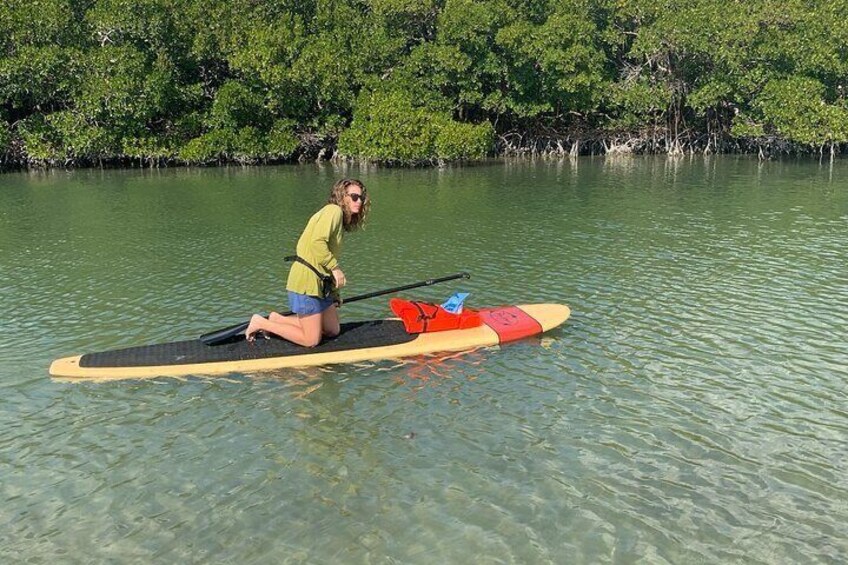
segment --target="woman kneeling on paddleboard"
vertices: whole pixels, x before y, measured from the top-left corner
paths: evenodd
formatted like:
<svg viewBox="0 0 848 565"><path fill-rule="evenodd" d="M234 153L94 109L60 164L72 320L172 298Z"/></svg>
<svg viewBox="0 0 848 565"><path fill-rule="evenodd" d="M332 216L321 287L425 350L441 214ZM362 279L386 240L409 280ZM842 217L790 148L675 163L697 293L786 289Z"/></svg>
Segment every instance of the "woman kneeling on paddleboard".
<svg viewBox="0 0 848 565"><path fill-rule="evenodd" d="M253 315L245 332L246 340L253 341L255 332L265 331L306 347L313 347L321 341L322 336L332 337L339 334L340 324L336 305L338 290L346 285L345 274L339 266L339 261L343 232L351 232L363 226L371 205L363 183L355 179L342 179L334 184L326 205L311 217L296 246L297 255L285 258L293 261L286 285L290 305L293 315L287 317L272 311L268 318L258 315Z"/></svg>

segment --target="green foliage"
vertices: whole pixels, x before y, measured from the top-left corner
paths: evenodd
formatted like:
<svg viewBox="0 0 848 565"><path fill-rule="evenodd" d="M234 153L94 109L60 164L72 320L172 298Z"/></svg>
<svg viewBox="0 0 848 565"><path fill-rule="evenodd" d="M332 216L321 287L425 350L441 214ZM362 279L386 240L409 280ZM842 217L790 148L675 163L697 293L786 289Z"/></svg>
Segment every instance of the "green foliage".
<svg viewBox="0 0 848 565"><path fill-rule="evenodd" d="M823 145L827 143L841 143L848 142L848 107L844 102L837 104L828 104L824 98L825 86L817 80L803 77L793 77L789 79L769 81L753 104L767 130L771 130L782 137L810 145Z"/></svg>
<svg viewBox="0 0 848 565"><path fill-rule="evenodd" d="M624 41L627 50L619 64L626 72L615 91L614 101L637 121L661 110L666 120L702 124L709 118L734 136L759 137L768 134L801 144L818 144L828 140L841 140L841 105L828 103L848 74L844 45L848 44L848 6L843 1L827 0L810 3L802 0L754 0L746 2L683 1L679 0L658 4L649 0L635 0L622 5L615 17L623 29L632 28L633 39ZM623 96L622 84L643 85ZM633 101L634 96L649 113L643 113ZM645 93L645 88L653 89L655 94Z"/></svg>
<svg viewBox="0 0 848 565"><path fill-rule="evenodd" d="M362 96L350 128L340 135L338 150L342 155L387 161L412 162L424 161L434 156L433 144L436 132L432 113L424 108L416 108L409 96L398 90L384 93L366 94Z"/></svg>
<svg viewBox="0 0 848 565"><path fill-rule="evenodd" d="M457 122L452 120L442 121L435 138L434 145L436 155L440 160L480 159L486 156L491 150L494 138L494 129L488 121L480 124L473 124Z"/></svg>
<svg viewBox="0 0 848 565"><path fill-rule="evenodd" d="M258 158L264 158L266 155L266 144L264 135L259 132L255 127L250 126L246 126L237 131L233 137L231 149L233 158L241 162L250 162Z"/></svg>
<svg viewBox="0 0 848 565"><path fill-rule="evenodd" d="M507 105L519 115L531 116L546 112L567 110L581 112L590 111L596 108L608 85L604 70L604 54L600 48L597 29L586 13L574 12L574 7L565 3L559 6L560 10L552 13L543 22L536 24L525 19L515 21L503 27L496 36L496 45L504 51L510 63L504 73L512 87Z"/></svg>
<svg viewBox="0 0 848 565"><path fill-rule="evenodd" d="M122 139L122 152L124 156L136 159L145 160L151 160L170 159L176 157L176 152L168 144L169 139L165 139L155 136L148 136L146 137L131 137Z"/></svg>
<svg viewBox="0 0 848 565"><path fill-rule="evenodd" d="M179 29L174 20L175 13L172 0L96 0L85 14L96 42L102 46L111 45L132 45L138 49L153 52L173 52L177 54L182 46L179 35Z"/></svg>
<svg viewBox="0 0 848 565"><path fill-rule="evenodd" d="M12 141L12 136L10 131L8 122L0 119L0 162L2 162L4 155L10 150Z"/></svg>
<svg viewBox="0 0 848 565"><path fill-rule="evenodd" d="M616 109L616 118L611 121L611 125L623 129L637 130L641 127L654 123L659 119L663 121L666 109L671 105L673 98L673 93L669 85L652 83L644 77L637 77L632 80L622 81L614 85L609 94L609 101Z"/></svg>
<svg viewBox="0 0 848 565"><path fill-rule="evenodd" d="M271 116L264 106L262 95L252 91L245 85L237 81L227 81L217 92L210 113L209 125L214 128L234 130L251 125L257 125L261 127L267 126Z"/></svg>
<svg viewBox="0 0 848 565"><path fill-rule="evenodd" d="M98 125L88 123L82 115L71 111L60 111L44 116L37 115L25 121L19 126L18 131L24 143L26 151L32 161L41 164L49 164L59 162L97 161L120 154L120 146L111 131Z"/></svg>
<svg viewBox="0 0 848 565"><path fill-rule="evenodd" d="M174 159L192 163L281 159L336 145L341 155L404 163L478 158L489 153L496 133L604 136L622 134L696 137L701 134L778 139L812 147L848 141L845 94L848 87L848 4L842 0L562 0L284 0L4 0L0 12L0 151L33 163L87 163L113 158L144 160Z"/></svg>
<svg viewBox="0 0 848 565"><path fill-rule="evenodd" d="M754 122L751 118L744 114L740 114L735 117L731 128L731 132L734 136L742 138L762 138L766 136L765 129L762 124Z"/></svg>
<svg viewBox="0 0 848 565"><path fill-rule="evenodd" d="M475 2L471 0L448 0L438 18L436 43L453 49L455 54L445 50L445 54L451 54L456 62L458 53L469 61L459 73L446 69L455 81L454 87L447 92L453 95L459 104L470 107L478 107L487 112L497 113L508 112L508 90L503 88L505 80L503 73L505 65L495 47L495 38L499 29L508 21L508 7L501 2L488 0L483 2Z"/></svg>
<svg viewBox="0 0 848 565"><path fill-rule="evenodd" d="M60 141L65 158L75 160L99 160L119 153L120 149L113 132L101 126L90 123L81 114L71 111L60 111L49 115L45 119L47 126L52 128Z"/></svg>
<svg viewBox="0 0 848 565"><path fill-rule="evenodd" d="M276 123L267 136L267 153L270 158L283 159L290 157L296 152L300 144L299 140L295 134L293 128L294 124L286 120L281 120Z"/></svg>
<svg viewBox="0 0 848 565"><path fill-rule="evenodd" d="M84 114L92 119L118 127L132 127L136 124L143 123L155 114L155 106L151 103L147 90L147 78L151 70L147 55L132 45L107 45L88 52L84 66L85 78L74 101L77 108Z"/></svg>
<svg viewBox="0 0 848 565"><path fill-rule="evenodd" d="M196 138L191 140L182 147L178 154L180 159L188 163L201 164L206 164L215 161L225 159L228 155L234 143L234 136L232 132L228 130L212 130Z"/></svg>
<svg viewBox="0 0 848 565"><path fill-rule="evenodd" d="M66 159L66 155L58 133L45 119L42 115L37 114L19 124L18 132L23 142L25 151L30 161L37 163L46 164Z"/></svg>
<svg viewBox="0 0 848 565"><path fill-rule="evenodd" d="M365 94L357 104L357 110L350 128L342 133L339 142L339 150L342 155L402 163L416 163L441 159L476 159L484 157L492 147L493 129L488 122L478 125L455 122L447 113L416 104L408 92L397 90Z"/></svg>
<svg viewBox="0 0 848 565"><path fill-rule="evenodd" d="M79 18L82 2L71 0L4 0L0 5L0 53L14 52L18 47L27 46L39 47L50 46L66 47L80 44L83 40L83 29Z"/></svg>
<svg viewBox="0 0 848 565"><path fill-rule="evenodd" d="M202 164L231 160L247 163L268 159L282 159L290 157L298 148L300 144L298 139L294 134L289 123L282 120L276 124L267 135L254 126L246 126L239 129L213 129L191 140L182 147L178 153L178 158L187 163Z"/></svg>
<svg viewBox="0 0 848 565"><path fill-rule="evenodd" d="M41 108L67 104L80 80L79 60L80 54L78 50L49 46L22 46L16 49L14 54L6 57L0 57L0 101L13 114L23 117L39 112Z"/></svg>
<svg viewBox="0 0 848 565"><path fill-rule="evenodd" d="M303 24L298 17L286 14L275 20L250 22L244 35L233 40L232 54L227 58L230 67L245 77L250 77L268 93L268 107L270 111L289 115L306 116L308 107L304 99L306 92L301 83L296 79L291 67L298 60L298 56L307 43L306 32Z"/></svg>

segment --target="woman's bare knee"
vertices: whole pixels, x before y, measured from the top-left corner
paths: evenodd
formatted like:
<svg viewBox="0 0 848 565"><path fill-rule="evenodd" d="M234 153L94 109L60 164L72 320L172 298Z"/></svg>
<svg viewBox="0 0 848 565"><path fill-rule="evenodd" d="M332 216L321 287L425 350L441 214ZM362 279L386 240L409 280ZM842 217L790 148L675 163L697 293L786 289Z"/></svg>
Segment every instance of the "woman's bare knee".
<svg viewBox="0 0 848 565"><path fill-rule="evenodd" d="M336 337L340 334L340 330L338 326L334 328L324 328L323 333L324 337L332 338Z"/></svg>
<svg viewBox="0 0 848 565"><path fill-rule="evenodd" d="M336 337L340 332L340 323L336 306L332 306L322 313L322 332L324 336L331 337Z"/></svg>
<svg viewBox="0 0 848 565"><path fill-rule="evenodd" d="M306 338L305 337L304 343L303 345L308 348L312 348L316 346L320 343L321 339L321 338L320 334L319 336L315 337L310 336Z"/></svg>
<svg viewBox="0 0 848 565"><path fill-rule="evenodd" d="M312 315L299 317L300 326L303 340L300 344L306 347L314 347L320 343L322 335L322 326L320 314L314 314Z"/></svg>

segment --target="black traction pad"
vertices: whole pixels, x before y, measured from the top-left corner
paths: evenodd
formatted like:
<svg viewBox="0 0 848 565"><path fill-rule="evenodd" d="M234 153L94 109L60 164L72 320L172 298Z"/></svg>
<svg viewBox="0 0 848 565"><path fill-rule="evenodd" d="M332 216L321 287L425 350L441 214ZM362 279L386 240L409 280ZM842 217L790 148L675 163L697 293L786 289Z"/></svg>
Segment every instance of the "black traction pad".
<svg viewBox="0 0 848 565"><path fill-rule="evenodd" d="M265 339L258 337L252 344L243 340L214 346L206 345L199 340L193 340L135 347L82 355L79 367L98 368L160 366L250 360L351 350L400 344L414 340L418 334L408 334L400 320L375 320L342 324L339 336L324 340L315 348L306 348L278 338Z"/></svg>

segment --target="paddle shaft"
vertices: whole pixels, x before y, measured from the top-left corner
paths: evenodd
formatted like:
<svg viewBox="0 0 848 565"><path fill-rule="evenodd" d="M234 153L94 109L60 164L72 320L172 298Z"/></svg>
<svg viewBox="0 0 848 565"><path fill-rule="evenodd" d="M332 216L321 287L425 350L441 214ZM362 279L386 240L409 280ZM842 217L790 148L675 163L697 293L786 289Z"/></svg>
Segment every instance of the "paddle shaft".
<svg viewBox="0 0 848 565"><path fill-rule="evenodd" d="M431 279L383 290L367 293L355 296L342 301L344 303L349 303L412 289L436 284L462 278L469 279L471 275L466 272L463 272L443 277ZM245 331L249 325L249 321L211 332L201 335L199 339L206 345L215 345L228 340ZM280 314L284 316L292 315L294 312L288 311Z"/></svg>

